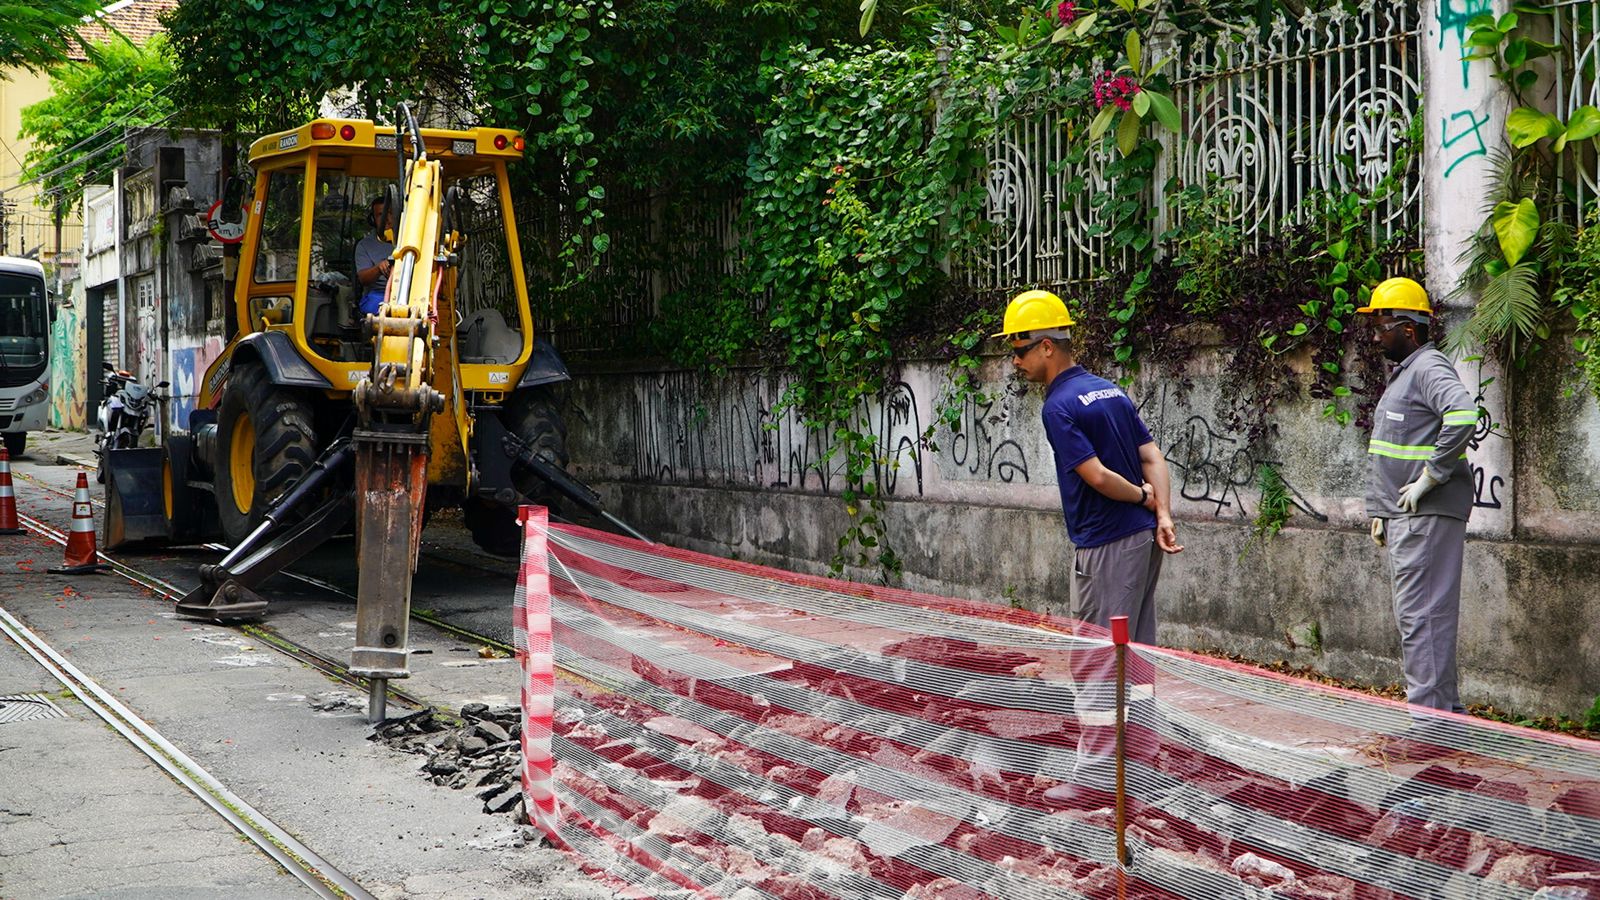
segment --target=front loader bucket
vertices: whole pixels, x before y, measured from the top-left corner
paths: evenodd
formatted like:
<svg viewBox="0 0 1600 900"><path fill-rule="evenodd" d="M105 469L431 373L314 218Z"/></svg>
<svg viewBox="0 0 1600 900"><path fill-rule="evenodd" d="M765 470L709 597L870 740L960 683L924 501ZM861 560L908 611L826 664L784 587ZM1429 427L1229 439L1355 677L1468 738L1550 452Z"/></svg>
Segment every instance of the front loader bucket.
<svg viewBox="0 0 1600 900"><path fill-rule="evenodd" d="M105 514L105 549L112 549L138 542L152 540L165 541L169 535L163 506L162 451L158 448L110 449L104 454Z"/></svg>

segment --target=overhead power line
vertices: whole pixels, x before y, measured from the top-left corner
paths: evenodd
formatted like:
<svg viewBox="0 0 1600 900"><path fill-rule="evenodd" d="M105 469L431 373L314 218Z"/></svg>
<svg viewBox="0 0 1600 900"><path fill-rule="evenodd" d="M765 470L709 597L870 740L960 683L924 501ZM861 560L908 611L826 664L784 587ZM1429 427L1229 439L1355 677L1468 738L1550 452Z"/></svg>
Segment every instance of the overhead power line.
<svg viewBox="0 0 1600 900"><path fill-rule="evenodd" d="M0 191L0 196L30 185L38 184L54 176L81 164L98 157L119 146L117 142L111 142L91 152L79 156L68 162L49 171L42 173L34 178L17 184ZM148 123L147 127L157 127L171 120L178 114L174 111L154 122ZM55 193L59 191L53 190L49 193Z"/></svg>
<svg viewBox="0 0 1600 900"><path fill-rule="evenodd" d="M55 151L40 162L40 166L52 163L59 158L93 141L124 124L142 109L171 89L175 85L170 84L153 94L135 107L92 134L69 147Z"/></svg>

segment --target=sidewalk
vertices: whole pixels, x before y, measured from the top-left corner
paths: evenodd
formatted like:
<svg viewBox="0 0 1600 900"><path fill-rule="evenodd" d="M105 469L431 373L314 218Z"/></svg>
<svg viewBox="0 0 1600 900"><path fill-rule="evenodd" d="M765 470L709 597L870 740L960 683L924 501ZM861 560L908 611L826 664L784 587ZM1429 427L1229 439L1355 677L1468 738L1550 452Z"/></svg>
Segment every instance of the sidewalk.
<svg viewBox="0 0 1600 900"><path fill-rule="evenodd" d="M106 725L10 640L0 638L0 699L0 713L0 760L4 760L7 787L0 801L0 895L11 900L32 897L199 897L281 898L310 894L263 854L241 840L217 815ZM13 614L43 604L65 606L66 579L38 575L60 555L60 547L31 535L0 536L0 597Z"/></svg>
<svg viewBox="0 0 1600 900"><path fill-rule="evenodd" d="M92 469L96 467L94 435L88 432L61 431L52 429L42 432L29 432L25 454L12 462L27 461L40 465L62 465Z"/></svg>

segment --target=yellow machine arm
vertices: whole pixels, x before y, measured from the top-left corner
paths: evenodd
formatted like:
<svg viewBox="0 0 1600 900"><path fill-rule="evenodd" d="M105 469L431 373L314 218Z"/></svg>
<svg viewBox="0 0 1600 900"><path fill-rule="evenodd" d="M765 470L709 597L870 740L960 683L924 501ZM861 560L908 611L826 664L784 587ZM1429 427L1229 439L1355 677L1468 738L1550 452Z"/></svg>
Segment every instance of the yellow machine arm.
<svg viewBox="0 0 1600 900"><path fill-rule="evenodd" d="M356 642L350 671L370 679L369 718L375 722L383 719L387 679L408 677L407 631L412 577L416 567L426 492L430 417L444 408L445 398L433 385L439 286L460 239L456 233L442 234L442 171L439 162L428 159L415 122L402 104L396 151L404 154L408 125L412 153L402 164L404 201L395 237L392 272L380 311L366 320L375 346L371 371L353 390L358 419L354 430L359 579Z"/></svg>

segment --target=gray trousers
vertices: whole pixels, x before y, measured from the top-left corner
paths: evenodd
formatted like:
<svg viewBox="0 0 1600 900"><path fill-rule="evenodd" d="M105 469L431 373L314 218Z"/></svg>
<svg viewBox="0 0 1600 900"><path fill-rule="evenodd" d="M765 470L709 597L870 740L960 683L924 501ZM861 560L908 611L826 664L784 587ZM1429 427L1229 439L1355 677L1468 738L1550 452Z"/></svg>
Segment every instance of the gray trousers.
<svg viewBox="0 0 1600 900"><path fill-rule="evenodd" d="M1074 618L1109 629L1112 616L1127 615L1131 641L1154 645L1157 625L1154 595L1164 554L1158 549L1154 529L1135 533L1095 548L1075 548L1072 586ZM1110 647L1084 653L1084 662L1074 665L1076 711L1080 727L1078 752L1070 782L1102 791L1112 791L1115 760L1115 653ZM1129 654L1127 674L1130 721L1151 725L1154 715L1152 691L1154 673L1142 658ZM1135 760L1152 760L1158 746L1141 731L1129 738L1128 755ZM1048 791L1044 795L1051 800L1063 798Z"/></svg>
<svg viewBox="0 0 1600 900"><path fill-rule="evenodd" d="M1457 673L1457 640L1466 521L1445 516L1425 515L1391 518L1386 525L1392 579L1394 612L1401 638L1408 703L1441 710L1465 712L1459 697Z"/></svg>
<svg viewBox="0 0 1600 900"><path fill-rule="evenodd" d="M1156 641L1156 612L1154 595L1164 554L1155 543L1154 529L1135 533L1098 547L1074 549L1073 585L1073 617L1109 629L1111 617L1123 615L1128 617L1131 641L1153 645Z"/></svg>

